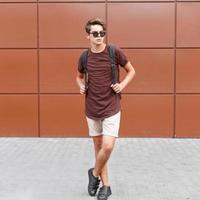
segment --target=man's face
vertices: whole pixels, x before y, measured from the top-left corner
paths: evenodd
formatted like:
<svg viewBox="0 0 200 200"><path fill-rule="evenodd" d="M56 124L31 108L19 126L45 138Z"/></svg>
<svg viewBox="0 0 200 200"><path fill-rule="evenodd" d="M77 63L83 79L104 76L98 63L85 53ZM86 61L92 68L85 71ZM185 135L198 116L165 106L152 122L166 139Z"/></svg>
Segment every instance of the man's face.
<svg viewBox="0 0 200 200"><path fill-rule="evenodd" d="M88 36L88 40L89 38L90 42L96 45L101 45L104 41L105 35L105 31L103 31L103 27L100 25L92 25L91 27L90 34Z"/></svg>

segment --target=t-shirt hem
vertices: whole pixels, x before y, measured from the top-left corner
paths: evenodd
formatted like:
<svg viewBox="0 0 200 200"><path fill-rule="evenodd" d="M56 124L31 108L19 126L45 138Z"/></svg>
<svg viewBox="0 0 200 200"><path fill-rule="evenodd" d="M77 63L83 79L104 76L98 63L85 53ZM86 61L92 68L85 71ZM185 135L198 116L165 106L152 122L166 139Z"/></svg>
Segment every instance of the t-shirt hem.
<svg viewBox="0 0 200 200"><path fill-rule="evenodd" d="M85 112L86 116L87 117L94 120L104 120L104 119L112 116L118 113L119 111L120 113L120 109L118 110L113 112L107 115L101 116L103 117L95 117L90 115L86 113Z"/></svg>

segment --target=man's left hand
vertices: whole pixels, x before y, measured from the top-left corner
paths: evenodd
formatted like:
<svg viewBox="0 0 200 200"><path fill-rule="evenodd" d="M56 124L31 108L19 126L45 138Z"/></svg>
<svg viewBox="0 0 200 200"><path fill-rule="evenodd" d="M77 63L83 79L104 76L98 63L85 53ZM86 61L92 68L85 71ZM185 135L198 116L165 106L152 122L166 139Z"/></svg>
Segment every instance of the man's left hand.
<svg viewBox="0 0 200 200"><path fill-rule="evenodd" d="M121 84L122 83L117 83L113 85L113 83L111 86L113 90L117 93L120 93L123 89L123 88Z"/></svg>

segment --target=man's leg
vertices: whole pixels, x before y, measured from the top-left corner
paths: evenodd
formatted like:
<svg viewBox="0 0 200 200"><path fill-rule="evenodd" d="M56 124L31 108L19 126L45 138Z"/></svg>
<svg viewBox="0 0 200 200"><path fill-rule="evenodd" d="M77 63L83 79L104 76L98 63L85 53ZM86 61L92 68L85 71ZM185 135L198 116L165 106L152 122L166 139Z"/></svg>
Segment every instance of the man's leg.
<svg viewBox="0 0 200 200"><path fill-rule="evenodd" d="M103 140L103 136L101 135L102 136L97 136L93 137L94 146L95 150L95 157L97 161L97 156L102 146ZM105 164L101 171L100 175L103 185L109 185L108 178L107 164Z"/></svg>
<svg viewBox="0 0 200 200"><path fill-rule="evenodd" d="M88 188L88 192L90 196L94 196L99 186L99 181L98 177L100 176L103 184L98 193L97 198L99 200L107 200L108 196L112 195L111 189L109 185L108 180L107 162L110 156L114 146L116 138L118 137L119 124L120 120L120 112L118 112L118 113L110 117L106 118L102 121L95 121L91 119L87 118L88 123L90 132L89 133L90 136L94 136L93 137L95 148L95 158L96 156L95 168L92 168L88 170L89 180ZM103 131L103 135L99 138L96 133L102 133Z"/></svg>
<svg viewBox="0 0 200 200"><path fill-rule="evenodd" d="M116 138L112 136L103 135L102 138L102 145L97 155L96 160L95 167L93 171L93 175L95 176L99 176L100 174L104 176L102 177L106 177L106 175L105 174L101 174L102 171L105 166L105 169L104 169L107 174L107 168L106 164L110 156L114 146Z"/></svg>

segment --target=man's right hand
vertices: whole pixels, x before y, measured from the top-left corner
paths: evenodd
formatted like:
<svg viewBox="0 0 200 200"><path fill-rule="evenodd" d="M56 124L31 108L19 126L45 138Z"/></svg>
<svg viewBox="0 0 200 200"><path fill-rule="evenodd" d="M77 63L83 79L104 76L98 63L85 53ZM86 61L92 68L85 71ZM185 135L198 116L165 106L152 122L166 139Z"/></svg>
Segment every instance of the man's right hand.
<svg viewBox="0 0 200 200"><path fill-rule="evenodd" d="M85 87L84 74L79 72L80 71L77 72L76 81L80 89L80 94L85 94L86 90Z"/></svg>
<svg viewBox="0 0 200 200"><path fill-rule="evenodd" d="M80 94L85 94L85 85L81 85L80 88Z"/></svg>

